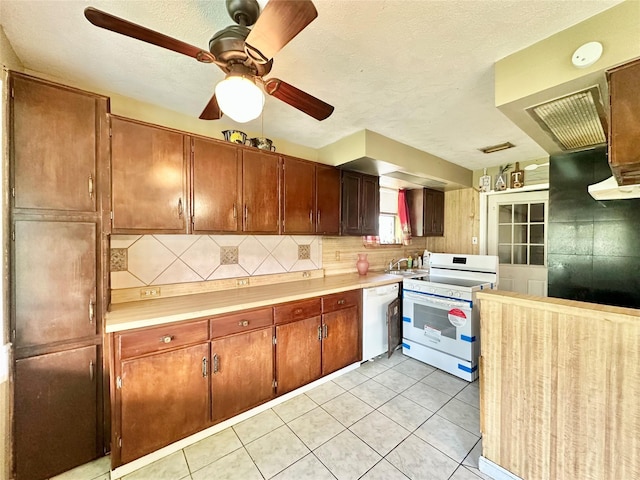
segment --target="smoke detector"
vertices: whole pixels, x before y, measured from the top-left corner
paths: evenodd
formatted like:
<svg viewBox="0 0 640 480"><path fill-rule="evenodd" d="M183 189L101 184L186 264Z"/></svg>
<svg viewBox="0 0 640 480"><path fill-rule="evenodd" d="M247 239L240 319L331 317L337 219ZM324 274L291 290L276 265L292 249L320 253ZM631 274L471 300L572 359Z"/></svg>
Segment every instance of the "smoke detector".
<svg viewBox="0 0 640 480"><path fill-rule="evenodd" d="M592 65L600 59L603 51L603 46L600 42L592 41L594 42L589 42L579 47L572 55L572 64L578 68L586 68Z"/></svg>

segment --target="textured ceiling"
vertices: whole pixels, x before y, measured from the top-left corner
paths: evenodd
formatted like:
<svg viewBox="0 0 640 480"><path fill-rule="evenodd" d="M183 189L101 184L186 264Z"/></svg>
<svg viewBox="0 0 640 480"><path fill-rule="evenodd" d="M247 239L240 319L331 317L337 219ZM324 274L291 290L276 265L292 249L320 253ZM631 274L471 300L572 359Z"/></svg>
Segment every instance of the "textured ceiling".
<svg viewBox="0 0 640 480"><path fill-rule="evenodd" d="M444 1L372 0L314 0L319 16L276 56L271 74L336 106L334 114L321 123L268 96L264 112L264 135L317 149L365 128L471 169L544 157L546 153L494 107L493 65L496 61L613 6L621 0L448 0ZM83 16L83 9L89 5L205 49L212 34L232 23L221 0L52 1L2 0L0 4L0 22L16 53L26 68L133 98L197 117L211 97L215 83L224 77L216 66L198 63L194 59L92 26ZM518 147L489 156L478 152L478 148L509 141ZM237 128L248 131L261 131L258 121Z"/></svg>

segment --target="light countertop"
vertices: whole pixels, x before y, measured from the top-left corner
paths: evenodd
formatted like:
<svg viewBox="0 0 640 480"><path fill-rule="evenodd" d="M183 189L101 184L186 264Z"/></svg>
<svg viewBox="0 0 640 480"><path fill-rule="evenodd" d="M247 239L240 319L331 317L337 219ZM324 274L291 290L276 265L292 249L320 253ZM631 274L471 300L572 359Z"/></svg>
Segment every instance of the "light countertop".
<svg viewBox="0 0 640 480"><path fill-rule="evenodd" d="M107 333L164 324L172 322L199 318L272 305L351 290L398 283L402 281L402 276L385 274L381 272L370 272L366 275L346 274L306 280L204 293L117 304L113 304L106 316L106 325L105 329Z"/></svg>

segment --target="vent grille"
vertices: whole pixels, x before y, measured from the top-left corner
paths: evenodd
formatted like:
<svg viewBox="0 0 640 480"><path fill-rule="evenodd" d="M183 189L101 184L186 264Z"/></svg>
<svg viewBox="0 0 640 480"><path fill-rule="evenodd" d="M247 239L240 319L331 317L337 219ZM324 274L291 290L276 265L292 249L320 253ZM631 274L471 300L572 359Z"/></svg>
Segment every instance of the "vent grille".
<svg viewBox="0 0 640 480"><path fill-rule="evenodd" d="M598 85L585 90L568 95L537 106L529 107L527 111L543 128L551 134L557 144L564 150L571 150L594 146L606 143L606 123L603 109L601 104Z"/></svg>

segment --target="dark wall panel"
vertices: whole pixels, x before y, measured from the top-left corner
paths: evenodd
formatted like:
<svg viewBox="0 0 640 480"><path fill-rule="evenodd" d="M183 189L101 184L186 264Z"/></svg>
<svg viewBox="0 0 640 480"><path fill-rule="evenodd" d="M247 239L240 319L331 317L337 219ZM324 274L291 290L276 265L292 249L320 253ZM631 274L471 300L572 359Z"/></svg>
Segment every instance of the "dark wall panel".
<svg viewBox="0 0 640 480"><path fill-rule="evenodd" d="M548 222L548 296L598 303L640 308L640 199L604 201L596 201L589 195L587 186L612 176L608 165L606 147L574 153L551 156L550 165L549 213Z"/></svg>

